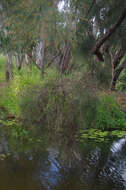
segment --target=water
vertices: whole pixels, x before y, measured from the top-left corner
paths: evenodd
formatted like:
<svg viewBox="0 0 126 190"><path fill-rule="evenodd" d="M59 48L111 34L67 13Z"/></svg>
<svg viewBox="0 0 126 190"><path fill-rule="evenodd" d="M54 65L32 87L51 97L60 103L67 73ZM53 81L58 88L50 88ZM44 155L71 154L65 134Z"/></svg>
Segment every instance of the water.
<svg viewBox="0 0 126 190"><path fill-rule="evenodd" d="M50 146L47 150L40 153L30 153L26 155L21 155L15 154L4 159L3 160L1 156L0 165L0 189L3 190L121 190L126 189L126 140L125 138L119 139L111 143L102 143L95 145L92 141L92 143L85 142L80 148L80 150L76 150L70 149L68 150L64 149L60 150L56 147L52 147Z"/></svg>

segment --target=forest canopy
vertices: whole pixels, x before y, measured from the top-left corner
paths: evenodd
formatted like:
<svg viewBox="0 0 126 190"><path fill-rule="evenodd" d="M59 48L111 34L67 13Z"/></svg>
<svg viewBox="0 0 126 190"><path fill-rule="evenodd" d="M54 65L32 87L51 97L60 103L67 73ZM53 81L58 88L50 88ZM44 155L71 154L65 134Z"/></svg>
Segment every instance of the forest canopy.
<svg viewBox="0 0 126 190"><path fill-rule="evenodd" d="M19 71L24 59L29 64L35 64L43 76L45 67L55 66L61 73L84 66L84 64L79 65L73 61L78 54L82 56L85 60L90 62L89 66L93 73L99 72L100 71L95 71L97 67L105 67L108 63L109 81L109 85L112 90L114 90L117 82L121 73L125 67L126 63L125 58L125 53L126 47L125 43L126 33L125 35L126 27L126 2L123 0L118 1L110 0L84 0L86 1L78 0L52 0L54 1L44 0L13 0L15 1L7 0L2 0L0 6L0 47L1 53L11 56L17 57L19 67Z"/></svg>

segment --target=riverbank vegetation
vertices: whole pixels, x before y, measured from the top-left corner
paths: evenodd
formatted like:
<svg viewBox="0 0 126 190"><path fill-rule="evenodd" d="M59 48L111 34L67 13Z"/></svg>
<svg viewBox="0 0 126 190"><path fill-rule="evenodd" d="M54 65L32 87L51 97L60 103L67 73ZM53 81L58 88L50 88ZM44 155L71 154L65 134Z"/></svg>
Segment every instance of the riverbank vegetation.
<svg viewBox="0 0 126 190"><path fill-rule="evenodd" d="M0 21L0 49L1 53L0 58L0 119L1 129L1 137L3 134L3 130L11 150L22 151L28 151L31 147L34 149L41 149L51 142L61 145L65 144L70 148L78 139L82 140L86 138L103 141L108 134L114 136L122 137L126 135L126 131L125 86L125 54L126 48L124 43L125 37L125 16L126 18L125 2L121 1L116 4L113 0L112 3L105 1L92 3L92 1L46 1L17 1L11 2L8 0L2 0L1 4ZM118 20L117 12L120 16Z"/></svg>
<svg viewBox="0 0 126 190"><path fill-rule="evenodd" d="M28 150L32 148L39 149L44 148L49 143L54 142L61 145L66 143L69 147L74 144L79 137L81 141L87 138L96 140L103 140L108 133L121 137L126 134L126 115L121 106L117 102L118 96L118 92L112 93L101 86L99 88L99 81L93 79L85 72L75 71L68 75L59 75L55 69L46 69L44 78L40 78L40 71L33 65L29 70L24 66L19 74L16 67L13 70L14 75L12 80L7 83L3 80L1 80L1 88L0 101L1 113L0 120L5 129L11 150L21 151ZM3 68L4 68L5 63L2 56L0 62ZM3 73L4 69L0 71L2 77Z"/></svg>

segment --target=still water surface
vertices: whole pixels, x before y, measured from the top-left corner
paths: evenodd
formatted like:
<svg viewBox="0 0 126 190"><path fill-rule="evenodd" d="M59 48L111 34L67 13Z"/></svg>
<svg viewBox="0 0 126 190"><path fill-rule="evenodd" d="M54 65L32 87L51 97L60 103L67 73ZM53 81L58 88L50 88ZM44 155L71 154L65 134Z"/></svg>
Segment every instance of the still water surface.
<svg viewBox="0 0 126 190"><path fill-rule="evenodd" d="M94 145L94 143L85 143L85 145L81 147L79 151L73 151L74 153L70 159L66 152L60 153L58 149L53 147L49 147L48 150L38 154L21 155L20 157L16 154L5 159L0 161L0 189L3 190L121 190L126 189L126 139L119 139L111 143L105 144L101 144Z"/></svg>

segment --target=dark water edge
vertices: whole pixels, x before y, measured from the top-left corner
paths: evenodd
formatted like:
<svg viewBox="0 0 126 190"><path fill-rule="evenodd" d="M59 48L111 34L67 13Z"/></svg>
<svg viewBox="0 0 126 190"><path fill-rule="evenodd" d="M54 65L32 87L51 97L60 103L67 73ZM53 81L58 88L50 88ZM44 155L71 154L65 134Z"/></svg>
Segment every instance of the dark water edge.
<svg viewBox="0 0 126 190"><path fill-rule="evenodd" d="M5 157L1 152L0 167L0 189L3 190L121 190L126 189L126 138L122 138L113 141L115 142L104 142L95 144L93 141L81 143L80 149L76 149L75 147L71 149L62 149L62 150L55 146L50 146L47 150L37 153L33 152L31 153L21 154L15 153L12 155Z"/></svg>

